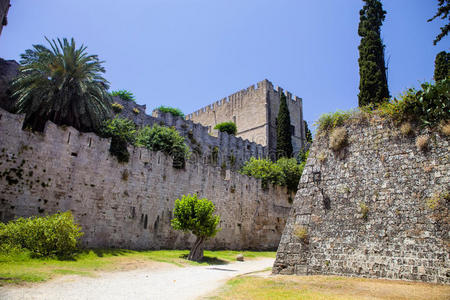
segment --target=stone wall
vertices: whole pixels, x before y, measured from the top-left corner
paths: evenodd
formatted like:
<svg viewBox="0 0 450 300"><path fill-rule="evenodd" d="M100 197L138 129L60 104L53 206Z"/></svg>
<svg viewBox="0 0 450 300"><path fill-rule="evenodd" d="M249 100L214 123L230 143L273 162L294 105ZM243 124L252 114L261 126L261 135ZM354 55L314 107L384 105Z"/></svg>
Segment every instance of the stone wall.
<svg viewBox="0 0 450 300"><path fill-rule="evenodd" d="M227 169L238 170L243 166L244 162L248 160L252 157L262 158L268 156L268 148L254 142L232 135L225 133L219 132L217 136L210 135L207 127L202 125L180 117L175 117L169 113L163 113L159 111L154 111L152 116L145 114L146 106L137 104L131 101L125 101L115 96L113 101L119 103L125 107L120 114L121 117L125 117L131 119L139 126L151 125L158 124L176 128L184 137L192 152L191 158L191 162L201 162ZM138 115L134 111L135 109L139 110ZM214 155L215 159L211 159Z"/></svg>
<svg viewBox="0 0 450 300"><path fill-rule="evenodd" d="M196 193L213 201L221 218L220 226L223 230L207 244L207 248L250 249L276 249L290 208L286 189L272 186L267 190L261 189L261 181L233 172L199 162L188 162L185 170L174 169L170 158L161 153L156 153L140 148L128 148L131 154L129 163L121 164L108 153L110 141L89 133L81 133L71 127L59 127L48 121L43 135L21 130L23 116L12 114L0 109L0 220L6 222L17 217L40 216L57 212L71 210L85 233L82 244L89 247L116 247L142 249L177 248L189 247L193 237L187 234L182 234L171 229L170 222L175 199L184 194Z"/></svg>
<svg viewBox="0 0 450 300"><path fill-rule="evenodd" d="M278 250L273 272L277 274L321 274L354 276L450 283L449 197L450 183L449 137L439 133L415 130L415 135L404 137L397 127L385 121L377 120L369 126L355 124L347 127L349 138L348 147L336 153L328 149L328 136L315 138ZM421 134L429 135L430 142L428 151L421 151L416 148L415 137Z"/></svg>
<svg viewBox="0 0 450 300"><path fill-rule="evenodd" d="M237 136L268 147L271 157L275 159L276 141L276 120L278 113L280 102L280 96L283 91L281 87L274 87L272 83L266 79L257 83L256 87L253 85L212 104L202 108L193 113L186 116L187 119L208 127L208 131L214 135L217 135L217 130L212 129L219 123L231 121L236 123L238 132ZM296 153L303 148L305 139L303 120L302 103L302 98L294 97L288 92L284 92L287 98L288 106L290 113L291 123L294 128L292 139L294 150Z"/></svg>

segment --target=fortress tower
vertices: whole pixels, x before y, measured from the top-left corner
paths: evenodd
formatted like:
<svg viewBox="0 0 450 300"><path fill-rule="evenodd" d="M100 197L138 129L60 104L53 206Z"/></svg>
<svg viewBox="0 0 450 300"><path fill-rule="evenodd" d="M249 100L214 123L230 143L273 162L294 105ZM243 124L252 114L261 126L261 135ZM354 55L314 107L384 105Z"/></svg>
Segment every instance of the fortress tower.
<svg viewBox="0 0 450 300"><path fill-rule="evenodd" d="M186 119L209 127L209 132L214 135L218 133L213 128L219 123L229 121L234 122L237 126L237 136L268 147L270 158L275 158L277 139L277 132L276 128L277 118L280 102L280 94L283 93L283 89L279 87L274 88L271 82L266 79L257 84L231 95L186 116ZM291 120L292 143L295 155L305 146L305 132L303 119L302 98L294 97L288 92L284 92L286 96Z"/></svg>

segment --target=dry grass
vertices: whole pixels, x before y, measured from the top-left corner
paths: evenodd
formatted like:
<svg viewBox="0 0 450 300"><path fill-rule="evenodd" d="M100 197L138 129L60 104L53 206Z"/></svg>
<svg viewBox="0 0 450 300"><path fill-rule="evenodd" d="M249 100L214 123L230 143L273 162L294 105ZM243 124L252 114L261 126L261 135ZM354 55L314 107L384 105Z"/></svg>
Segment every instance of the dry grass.
<svg viewBox="0 0 450 300"><path fill-rule="evenodd" d="M329 138L329 146L331 150L338 151L340 150L347 145L347 130L343 127L339 127L334 129Z"/></svg>
<svg viewBox="0 0 450 300"><path fill-rule="evenodd" d="M403 136L408 136L412 134L413 133L413 129L411 123L407 122L405 123L403 123L400 128L400 131Z"/></svg>
<svg viewBox="0 0 450 300"><path fill-rule="evenodd" d="M317 159L318 159L320 163L322 163L326 160L327 156L327 154L323 151L317 155Z"/></svg>
<svg viewBox="0 0 450 300"><path fill-rule="evenodd" d="M441 122L440 126L439 127L440 130L442 134L444 134L446 136L450 136L450 122Z"/></svg>
<svg viewBox="0 0 450 300"><path fill-rule="evenodd" d="M314 300L319 299L400 299L404 300L429 299L450 299L450 286L442 285L397 281L357 278L352 278L329 276L276 276L268 278L254 277L245 276L247 277L238 277L229 281L224 289L208 299L231 299L235 300L243 299L247 300L308 299Z"/></svg>
<svg viewBox="0 0 450 300"><path fill-rule="evenodd" d="M429 143L430 139L429 135L421 135L416 138L416 146L419 152L420 151L424 151L428 150Z"/></svg>
<svg viewBox="0 0 450 300"><path fill-rule="evenodd" d="M305 226L295 225L293 233L297 237L305 243L307 243L308 239L308 230Z"/></svg>

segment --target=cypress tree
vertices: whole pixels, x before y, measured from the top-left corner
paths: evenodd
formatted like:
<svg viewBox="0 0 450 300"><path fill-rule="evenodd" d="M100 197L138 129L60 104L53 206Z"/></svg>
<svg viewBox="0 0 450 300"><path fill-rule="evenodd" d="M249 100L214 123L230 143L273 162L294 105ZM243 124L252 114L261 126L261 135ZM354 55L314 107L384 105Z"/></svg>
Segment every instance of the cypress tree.
<svg viewBox="0 0 450 300"><path fill-rule="evenodd" d="M435 45L443 38L448 35L448 34L450 30L450 19L448 16L450 12L450 0L438 0L438 10L436 14L431 18L427 21L430 22L437 18L441 18L443 20L447 20L447 24L446 24L442 27L441 28L441 33L438 34L433 42L434 46Z"/></svg>
<svg viewBox="0 0 450 300"><path fill-rule="evenodd" d="M359 36L361 36L361 40L359 48L359 65L360 81L359 88L360 92L358 96L359 106L364 106L370 104L377 104L390 97L388 88L384 55L384 47L380 35L380 28L385 18L386 11L383 10L380 0L364 0L365 4L360 11L360 21L358 31Z"/></svg>
<svg viewBox="0 0 450 300"><path fill-rule="evenodd" d="M304 119L305 134L306 142L310 144L312 144L313 140L312 139L312 134L310 130L309 129L307 122Z"/></svg>
<svg viewBox="0 0 450 300"><path fill-rule="evenodd" d="M443 51L439 53L438 53L435 60L435 63L434 78L436 82L440 81L450 76L450 53L445 52L447 51Z"/></svg>
<svg viewBox="0 0 450 300"><path fill-rule="evenodd" d="M290 116L286 100L286 96L281 92L279 111L277 119L277 149L276 147L277 154L277 158L286 157L292 157L293 150L291 136L291 127Z"/></svg>

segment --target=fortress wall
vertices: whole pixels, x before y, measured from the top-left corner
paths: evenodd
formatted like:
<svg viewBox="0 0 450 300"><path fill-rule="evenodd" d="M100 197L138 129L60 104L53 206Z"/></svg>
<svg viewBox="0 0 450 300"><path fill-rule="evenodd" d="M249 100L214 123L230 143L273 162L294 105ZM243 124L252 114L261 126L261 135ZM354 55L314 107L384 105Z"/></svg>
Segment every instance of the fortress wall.
<svg viewBox="0 0 450 300"><path fill-rule="evenodd" d="M267 157L268 153L267 148L255 142L250 141L238 136L230 135L226 133L218 132L216 136L210 135L207 127L189 120L184 119L180 117L176 117L169 113L163 113L159 111L154 111L152 117L144 113L146 108L145 105L139 105L133 102L128 101L124 101L117 97L113 100L123 105L124 109L120 114L121 117L125 117L131 119L139 126L151 125L158 124L176 128L185 139L192 152L191 161L199 161L233 170L237 170L252 156L260 158ZM217 161L212 159L213 152L218 152L218 157ZM139 109L140 113L136 115L133 111L134 108Z"/></svg>
<svg viewBox="0 0 450 300"><path fill-rule="evenodd" d="M253 85L218 101L199 110L191 114L187 115L186 119L208 126L211 133L217 135L217 130L214 130L215 125L223 122L234 121L237 126L238 136L261 145L266 146L267 142L266 125L267 121L266 108L266 92L273 84L266 80L258 83L256 87Z"/></svg>
<svg viewBox="0 0 450 300"><path fill-rule="evenodd" d="M131 154L129 163L121 164L109 154L110 140L101 138L91 133L81 133L71 127L58 127L49 121L43 134L33 133L21 129L24 116L12 114L0 109L0 220L4 222L19 217L40 216L70 209L84 230L83 245L90 247L115 247L140 249L179 248L189 247L193 241L193 236L182 234L171 229L170 225L175 199L184 194L196 193L213 201L221 218L221 232L207 244L207 248L252 249L276 249L290 208L286 189L272 186L267 190L262 190L260 181L228 170L224 170L199 161L188 161L185 171L172 168L172 159L159 152L155 153L142 148L128 148ZM231 143L236 143L240 148L247 144L240 139L231 139ZM225 135L220 138L225 146L229 144L230 137ZM253 146L245 154L259 150Z"/></svg>
<svg viewBox="0 0 450 300"><path fill-rule="evenodd" d="M379 120L369 125L348 125L349 145L337 154L328 149L328 136L315 138L278 250L273 272L279 274L320 274L354 276L450 283L450 221L449 217L450 167L450 139L439 133L415 130L414 136L406 137L401 135L399 128L388 122ZM417 150L414 139L420 134L430 134L429 150L425 152ZM302 239L299 233L302 228L307 230L307 239ZM367 220L362 212L367 207Z"/></svg>

